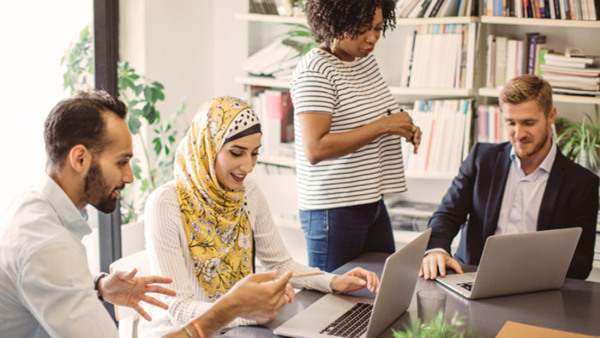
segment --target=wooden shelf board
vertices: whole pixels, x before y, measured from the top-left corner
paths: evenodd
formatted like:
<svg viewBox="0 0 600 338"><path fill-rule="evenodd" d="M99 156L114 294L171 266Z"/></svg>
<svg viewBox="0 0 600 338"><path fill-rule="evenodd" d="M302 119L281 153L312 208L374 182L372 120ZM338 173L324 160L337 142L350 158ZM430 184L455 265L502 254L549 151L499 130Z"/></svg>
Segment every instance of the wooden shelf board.
<svg viewBox="0 0 600 338"><path fill-rule="evenodd" d="M473 89L461 88L413 88L409 87L389 86L390 90L393 95L405 95L426 96L433 97L431 96L446 97L459 97L472 96L477 92Z"/></svg>
<svg viewBox="0 0 600 338"><path fill-rule="evenodd" d="M289 168L296 168L295 158L291 157L283 156L278 156L260 155L258 158L257 162L263 164L272 165Z"/></svg>
<svg viewBox="0 0 600 338"><path fill-rule="evenodd" d="M475 23L480 21L479 17L437 17L435 18L397 18L396 26L401 26L420 25L424 24L452 24L471 23Z"/></svg>
<svg viewBox="0 0 600 338"><path fill-rule="evenodd" d="M306 25L307 21L306 17L283 16L277 15L260 14L252 13L235 13L234 18L238 20L242 20L258 22L273 23L279 23L284 24L288 23L297 24L302 24Z"/></svg>
<svg viewBox="0 0 600 338"><path fill-rule="evenodd" d="M267 77L251 76L240 76L234 78L234 82L246 85L259 86L269 87L282 88L290 88L289 80L280 80L272 78Z"/></svg>
<svg viewBox="0 0 600 338"><path fill-rule="evenodd" d="M600 97L583 96L573 95L557 94L553 94L553 98L554 102L568 103L589 104L600 104ZM477 91L479 96L492 97L498 97L500 92L500 88L481 88Z"/></svg>

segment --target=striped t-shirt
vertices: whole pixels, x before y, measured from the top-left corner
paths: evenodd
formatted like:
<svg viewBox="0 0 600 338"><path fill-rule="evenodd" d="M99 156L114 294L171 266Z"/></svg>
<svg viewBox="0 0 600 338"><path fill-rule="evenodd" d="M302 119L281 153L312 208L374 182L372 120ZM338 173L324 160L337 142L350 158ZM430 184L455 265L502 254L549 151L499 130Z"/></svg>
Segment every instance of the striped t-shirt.
<svg viewBox="0 0 600 338"><path fill-rule="evenodd" d="M295 115L295 144L299 208L303 210L325 209L365 204L375 202L381 199L383 193L401 192L406 190L400 136L383 135L369 144L348 155L335 159L322 161L315 165L309 163L304 153L303 144L298 115L309 112L331 114L331 133L350 131L383 117L391 113L398 113L400 110L381 74L374 56L370 55L364 58L358 58L351 62L343 61L321 49L315 48L305 55L298 65L294 73L291 85L291 91Z"/></svg>

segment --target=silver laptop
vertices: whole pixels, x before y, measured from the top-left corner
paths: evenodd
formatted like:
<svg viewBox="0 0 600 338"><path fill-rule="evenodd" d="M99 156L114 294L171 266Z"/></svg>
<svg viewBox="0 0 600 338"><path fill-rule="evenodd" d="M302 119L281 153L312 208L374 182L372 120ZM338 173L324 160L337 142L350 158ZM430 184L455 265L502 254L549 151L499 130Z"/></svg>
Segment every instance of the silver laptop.
<svg viewBox="0 0 600 338"><path fill-rule="evenodd" d="M549 230L526 233L498 235L488 237L484 249L477 272L448 275L435 279L441 284L467 298L474 299L554 289L562 287L578 242L582 229L578 227L562 229Z"/></svg>
<svg viewBox="0 0 600 338"><path fill-rule="evenodd" d="M334 336L347 337L376 337L406 311L411 301L423 256L432 230L428 229L412 241L387 258L383 270L378 293L375 300L342 295L327 294L312 304L303 311L290 319L275 329L275 334L292 337L330 337Z"/></svg>

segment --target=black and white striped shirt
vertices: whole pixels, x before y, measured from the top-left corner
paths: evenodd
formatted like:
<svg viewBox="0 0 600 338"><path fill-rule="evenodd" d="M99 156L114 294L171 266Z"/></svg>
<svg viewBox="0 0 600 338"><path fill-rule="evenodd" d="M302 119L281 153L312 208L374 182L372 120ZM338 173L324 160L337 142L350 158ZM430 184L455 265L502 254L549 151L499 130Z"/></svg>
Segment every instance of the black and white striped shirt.
<svg viewBox="0 0 600 338"><path fill-rule="evenodd" d="M321 49L315 48L305 55L296 68L291 85L291 91L295 115L295 143L299 208L305 210L323 209L365 204L378 201L384 193L401 192L406 190L401 144L399 136L387 135L381 136L369 144L348 155L332 160L324 160L314 166L309 163L304 153L298 115L307 112L331 114L331 133L350 131L376 120L391 113L396 113L400 110L381 74L374 56L370 55L364 58L358 58L351 62L343 61Z"/></svg>

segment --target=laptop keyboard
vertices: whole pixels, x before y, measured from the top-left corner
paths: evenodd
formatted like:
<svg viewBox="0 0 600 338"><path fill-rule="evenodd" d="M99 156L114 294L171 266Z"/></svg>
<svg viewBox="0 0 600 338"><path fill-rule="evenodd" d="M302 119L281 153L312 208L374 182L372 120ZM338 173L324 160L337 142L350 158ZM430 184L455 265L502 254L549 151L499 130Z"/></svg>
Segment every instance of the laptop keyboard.
<svg viewBox="0 0 600 338"><path fill-rule="evenodd" d="M472 290L473 282L467 282L465 283L458 283L459 286L469 291L471 291Z"/></svg>
<svg viewBox="0 0 600 338"><path fill-rule="evenodd" d="M373 304L363 303L357 303L350 309L335 320L319 333L341 337L358 337L366 331L369 321L371 313L373 308Z"/></svg>

